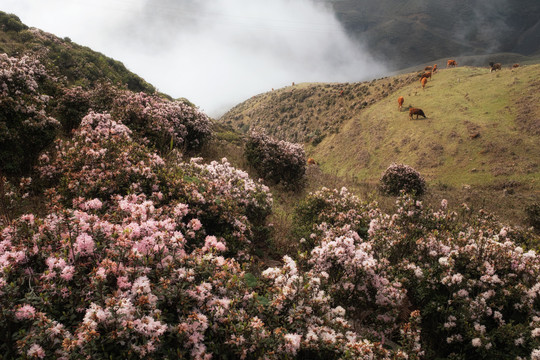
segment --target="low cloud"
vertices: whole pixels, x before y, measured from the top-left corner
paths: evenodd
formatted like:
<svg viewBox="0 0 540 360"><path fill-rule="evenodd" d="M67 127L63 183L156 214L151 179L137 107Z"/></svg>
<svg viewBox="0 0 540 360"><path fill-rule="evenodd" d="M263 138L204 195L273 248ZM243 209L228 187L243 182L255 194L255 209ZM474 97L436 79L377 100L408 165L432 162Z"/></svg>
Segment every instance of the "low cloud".
<svg viewBox="0 0 540 360"><path fill-rule="evenodd" d="M176 98L186 97L212 116L218 116L236 104L256 94L297 82L334 82L357 81L378 77L385 72L384 66L373 59L361 45L348 37L331 9L317 0L208 0L96 0L92 1L72 0L9 0L2 10L17 14L24 23L72 40L121 61L130 69L164 92Z"/></svg>

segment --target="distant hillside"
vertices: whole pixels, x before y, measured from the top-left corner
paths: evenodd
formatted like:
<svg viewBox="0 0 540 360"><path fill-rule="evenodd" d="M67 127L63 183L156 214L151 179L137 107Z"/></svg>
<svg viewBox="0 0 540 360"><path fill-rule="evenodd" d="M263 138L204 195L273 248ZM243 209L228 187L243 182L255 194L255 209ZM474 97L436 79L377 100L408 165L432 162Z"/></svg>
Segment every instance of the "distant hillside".
<svg viewBox="0 0 540 360"><path fill-rule="evenodd" d="M538 189L540 182L540 65L530 65L512 70L508 67L491 74L487 68L463 67L442 70L429 81L424 91L420 88L417 72L362 83L342 84L301 84L258 95L239 105L222 117L221 121L245 130L251 127L265 127L273 136L308 143L307 152L318 161L323 171L374 183L386 167L393 162L407 163L426 175L430 181L459 187L464 184L489 185L512 182ZM398 112L396 99L402 94L405 98L405 105L423 108L429 118L410 121L406 110Z"/></svg>
<svg viewBox="0 0 540 360"><path fill-rule="evenodd" d="M78 85L87 86L99 81L107 80L117 84L123 84L131 91L141 91L151 93L155 92L155 88L137 75L131 72L120 62L88 48L74 43L68 38L62 39L38 29L29 27L22 23L17 16L0 11L0 53L5 53L11 56L33 55L39 57L40 61L59 76L65 77L69 83Z"/></svg>
<svg viewBox="0 0 540 360"><path fill-rule="evenodd" d="M540 51L540 2L536 0L509 1L505 0L461 0L453 1L431 0L381 0L376 2L368 0L333 0L332 5L339 19L351 36L358 38L365 42L371 52L387 62L396 69L402 68L444 57L505 52L518 53L524 55L532 55Z"/></svg>

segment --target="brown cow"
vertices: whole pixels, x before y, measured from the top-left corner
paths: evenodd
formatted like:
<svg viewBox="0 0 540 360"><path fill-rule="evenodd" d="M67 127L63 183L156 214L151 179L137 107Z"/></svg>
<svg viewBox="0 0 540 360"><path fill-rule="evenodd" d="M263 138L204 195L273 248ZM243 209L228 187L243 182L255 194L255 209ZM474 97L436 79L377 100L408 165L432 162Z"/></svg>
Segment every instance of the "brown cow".
<svg viewBox="0 0 540 360"><path fill-rule="evenodd" d="M456 60L448 60L447 63L447 68L450 67L456 67L457 65L457 64Z"/></svg>
<svg viewBox="0 0 540 360"><path fill-rule="evenodd" d="M421 79L426 78L431 78L432 73L430 72L425 72L421 77Z"/></svg>
<svg viewBox="0 0 540 360"><path fill-rule="evenodd" d="M310 165L315 165L317 164L315 160L314 159L310 157L310 158L307 159L307 164Z"/></svg>
<svg viewBox="0 0 540 360"><path fill-rule="evenodd" d="M423 89L424 89L427 82L427 77L422 77L421 81L421 85Z"/></svg>
<svg viewBox="0 0 540 360"><path fill-rule="evenodd" d="M431 71L432 70L432 66L426 66L424 70L427 71Z"/></svg>
<svg viewBox="0 0 540 360"><path fill-rule="evenodd" d="M520 65L518 63L514 63L516 64L513 64L512 68L518 68Z"/></svg>
<svg viewBox="0 0 540 360"><path fill-rule="evenodd" d="M409 118L412 119L414 114L415 116L416 114L416 119L418 119L418 116L424 116L422 117L427 118L422 109L416 108L410 108L409 111Z"/></svg>
<svg viewBox="0 0 540 360"><path fill-rule="evenodd" d="M432 73L433 71L433 75L437 70L437 64L434 64L433 69Z"/></svg>
<svg viewBox="0 0 540 360"><path fill-rule="evenodd" d="M398 99L398 110L400 111L402 110L402 106L404 102L404 98L403 96L399 96Z"/></svg>
<svg viewBox="0 0 540 360"><path fill-rule="evenodd" d="M490 72L497 71L495 70L500 70L502 69L502 65L499 63L495 63L491 62L489 63L490 67Z"/></svg>

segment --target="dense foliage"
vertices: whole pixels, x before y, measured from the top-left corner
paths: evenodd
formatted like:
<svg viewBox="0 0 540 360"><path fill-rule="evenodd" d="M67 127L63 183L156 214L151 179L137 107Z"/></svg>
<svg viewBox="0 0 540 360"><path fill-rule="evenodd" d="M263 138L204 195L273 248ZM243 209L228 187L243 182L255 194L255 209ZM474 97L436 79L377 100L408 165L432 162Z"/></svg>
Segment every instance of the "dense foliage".
<svg viewBox="0 0 540 360"><path fill-rule="evenodd" d="M260 131L252 131L248 136L245 147L245 156L249 164L256 170L258 175L264 179L274 183L281 183L286 185L299 186L304 178L306 167L306 157L302 146L300 145L281 140L277 140L267 135Z"/></svg>
<svg viewBox="0 0 540 360"><path fill-rule="evenodd" d="M87 90L79 86L70 87L53 77L39 60L25 56L19 58L9 57L3 53L0 57L0 149L0 171L10 176L18 175L29 172L40 152L50 145L57 136L61 127L67 136L81 124L82 119L92 110L112 114L113 122L120 121L132 128L128 131L134 135L136 142L149 144L164 153L175 148L190 151L199 148L210 136L210 119L196 108L188 105L184 102L167 100L156 95L148 95L144 93L136 93L116 87L110 83L99 82ZM73 141L78 144L72 150L72 156L78 156L76 147L84 146L85 133L78 133L79 138ZM109 158L117 162L121 159L111 157L109 152ZM86 122L82 128L88 127Z"/></svg>
<svg viewBox="0 0 540 360"><path fill-rule="evenodd" d="M33 163L39 152L52 142L56 135L56 130L60 125L58 121L47 114L46 110L50 97L39 89L47 86L45 83L55 81L47 72L45 68L38 60L25 56L18 58L9 57L4 54L0 54L0 149L0 169L7 174L16 174L23 170L27 170Z"/></svg>
<svg viewBox="0 0 540 360"><path fill-rule="evenodd" d="M454 359L485 358L510 359L525 358L540 345L540 329L538 323L540 312L540 260L534 250L526 251L519 243L525 234L499 224L485 214L475 215L465 206L461 215L447 210L447 203L444 199L439 211L424 208L422 203L409 196L399 197L395 214L384 214L371 204L366 212L371 220L366 238L361 238L347 226L339 222L362 208L347 199L350 195L343 189L339 197L337 192L326 192L328 199L332 198L336 208L341 208L346 201L353 206L349 210L337 213L332 221L337 221L337 227L328 226L329 222L318 225L325 232L314 233L311 240L319 244L312 250L303 254L310 265L307 269L327 272L334 283L330 290L335 305L342 306L359 321L368 319L359 331L397 336L396 329L409 312L418 310L422 319L420 327L422 350L428 358L450 358Z"/></svg>
<svg viewBox="0 0 540 360"><path fill-rule="evenodd" d="M418 171L408 165L392 163L385 171L382 175L380 181L380 188L383 193L391 195L399 195L401 191L408 193L412 193L419 196L425 192L426 188L426 184L424 179Z"/></svg>

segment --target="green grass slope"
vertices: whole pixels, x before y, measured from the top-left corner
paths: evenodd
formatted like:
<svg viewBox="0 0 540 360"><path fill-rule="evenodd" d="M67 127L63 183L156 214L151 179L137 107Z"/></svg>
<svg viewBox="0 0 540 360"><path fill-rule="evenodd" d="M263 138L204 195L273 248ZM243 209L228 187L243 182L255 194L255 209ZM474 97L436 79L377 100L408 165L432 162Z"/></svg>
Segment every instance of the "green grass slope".
<svg viewBox="0 0 540 360"><path fill-rule="evenodd" d="M243 130L253 127L264 127L272 135L292 141L306 142L308 154L316 159L324 172L357 179L366 183L376 183L382 172L392 162L406 163L416 168L431 182L454 186L470 185L495 186L506 183L520 184L532 189L538 189L540 176L540 74L540 65L528 65L511 70L508 66L491 74L487 68L463 67L443 69L430 80L423 91L416 72L367 82L350 84L300 84L258 95L238 105L219 120ZM428 119L408 120L407 106L420 107L426 112ZM406 97L403 112L398 111L397 98L401 95Z"/></svg>
<svg viewBox="0 0 540 360"><path fill-rule="evenodd" d="M257 95L238 105L221 117L221 122L231 125L235 128L245 132L252 127L263 127L273 136L291 141L311 143L318 143L327 135L338 132L341 127L351 116L388 95L392 92L416 81L417 74L402 74L394 77L359 83L302 83Z"/></svg>
<svg viewBox="0 0 540 360"><path fill-rule="evenodd" d="M325 138L322 143L310 152L320 160L324 169L344 175L354 175L368 182L376 181L384 169L392 162L406 163L414 167L430 180L454 186L465 184L488 185L512 181L538 189L540 176L540 64L511 70L507 68L493 74L484 68L465 67L443 70L430 81L423 91L417 81L395 91L385 98L352 117L345 123L338 133ZM409 106L423 108L428 119L410 120L406 111L398 112L396 98L401 95L405 97L405 108Z"/></svg>

